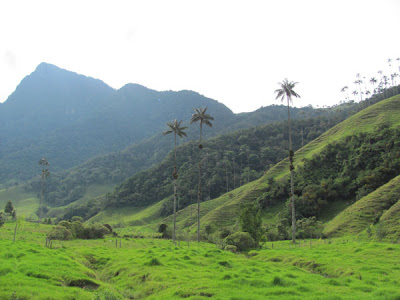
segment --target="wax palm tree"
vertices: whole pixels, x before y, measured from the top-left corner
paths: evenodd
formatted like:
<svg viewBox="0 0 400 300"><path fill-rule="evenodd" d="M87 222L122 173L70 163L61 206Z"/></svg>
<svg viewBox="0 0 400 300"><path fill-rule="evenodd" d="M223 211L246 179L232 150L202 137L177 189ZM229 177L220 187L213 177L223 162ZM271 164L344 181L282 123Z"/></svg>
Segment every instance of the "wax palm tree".
<svg viewBox="0 0 400 300"><path fill-rule="evenodd" d="M292 81L289 82L288 79L284 79L280 84L279 82L280 88L274 91L277 93L276 99L280 98L283 103L286 97L288 109L288 116L289 138L289 160L290 164L289 167L291 176L290 180L291 184L291 198L292 220L292 242L295 243L296 227L295 207L294 186L294 165L293 167L294 153L292 147L291 119L290 118L290 105L292 102L292 97L301 98L294 90L297 83Z"/></svg>
<svg viewBox="0 0 400 300"><path fill-rule="evenodd" d="M369 82L373 85L373 93L376 93L375 86L376 82L377 84L377 79L375 77L371 77Z"/></svg>
<svg viewBox="0 0 400 300"><path fill-rule="evenodd" d="M171 122L166 123L167 127L168 125L168 130L163 133L165 135L173 133L174 135L174 169L173 174L174 192L173 213L173 241L176 245L176 210L177 190L177 186L176 182L178 178L178 176L176 164L176 152L177 136L181 138L185 136L186 136L186 132L184 130L188 127L181 126L182 121L178 121L175 119Z"/></svg>
<svg viewBox="0 0 400 300"><path fill-rule="evenodd" d="M348 86L344 86L341 90L342 93L344 93L345 97L346 100L348 98L347 94Z"/></svg>
<svg viewBox="0 0 400 300"><path fill-rule="evenodd" d="M50 171L49 173L48 166L50 165L46 158L44 158L44 157L39 160L39 164L42 168L41 177L41 189L40 206L39 217L39 221L40 223L43 216L43 205L44 199L45 183L46 177L47 179L50 175Z"/></svg>
<svg viewBox="0 0 400 300"><path fill-rule="evenodd" d="M360 103L362 103L363 99L362 100L362 95L361 86L362 80L359 79L355 81L354 84L358 84L360 93Z"/></svg>
<svg viewBox="0 0 400 300"><path fill-rule="evenodd" d="M393 82L392 71L392 60L390 57L387 61L389 65L391 78L392 84L392 86L394 86Z"/></svg>
<svg viewBox="0 0 400 300"><path fill-rule="evenodd" d="M199 145L198 145L200 153L198 183L198 188L197 211L197 240L199 243L200 239L200 211L201 191L201 182L202 160L202 153L201 151L203 147L202 142L202 132L203 124L208 125L206 126L212 127L212 123L210 122L214 120L212 116L206 113L207 109L207 107L205 108L197 108L196 107L195 112L192 116L190 123L191 124L198 122L200 123L200 130Z"/></svg>

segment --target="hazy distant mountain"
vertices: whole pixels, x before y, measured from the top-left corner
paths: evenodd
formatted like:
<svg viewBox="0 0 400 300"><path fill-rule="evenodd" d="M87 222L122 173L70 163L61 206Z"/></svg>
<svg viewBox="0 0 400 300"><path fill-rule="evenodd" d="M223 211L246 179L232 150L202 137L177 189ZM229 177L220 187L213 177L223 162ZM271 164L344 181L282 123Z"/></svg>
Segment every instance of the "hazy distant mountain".
<svg viewBox="0 0 400 300"><path fill-rule="evenodd" d="M191 91L171 92L159 92L134 84L129 84L118 90L113 89L101 81L61 69L53 65L41 63L33 73L23 79L15 91L0 107L0 183L29 179L40 172L37 163L42 156L48 157L52 172L70 168L94 156L120 150L127 146L151 136L163 130L166 122L175 119L189 119L194 107L207 106L219 120L220 124L233 118L234 114L223 104Z"/></svg>

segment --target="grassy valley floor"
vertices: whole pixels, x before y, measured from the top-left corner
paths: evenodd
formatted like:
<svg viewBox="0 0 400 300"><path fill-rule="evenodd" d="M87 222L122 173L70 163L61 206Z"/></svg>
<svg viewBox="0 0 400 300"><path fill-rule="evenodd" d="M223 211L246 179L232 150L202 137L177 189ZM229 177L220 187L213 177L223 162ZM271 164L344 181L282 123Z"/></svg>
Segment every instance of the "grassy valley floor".
<svg viewBox="0 0 400 300"><path fill-rule="evenodd" d="M206 243L182 242L176 248L170 240L128 238L122 239L109 238L98 240L53 241L52 249L45 247L45 234L52 226L23 223L17 235L17 241L13 243L14 223L10 222L0 229L0 299L210 299L394 299L400 299L400 244L393 244L359 241L352 237L325 241L319 240L307 241L302 241L295 247L287 241L265 244L262 250L250 252L246 254L236 254L221 250L215 245Z"/></svg>

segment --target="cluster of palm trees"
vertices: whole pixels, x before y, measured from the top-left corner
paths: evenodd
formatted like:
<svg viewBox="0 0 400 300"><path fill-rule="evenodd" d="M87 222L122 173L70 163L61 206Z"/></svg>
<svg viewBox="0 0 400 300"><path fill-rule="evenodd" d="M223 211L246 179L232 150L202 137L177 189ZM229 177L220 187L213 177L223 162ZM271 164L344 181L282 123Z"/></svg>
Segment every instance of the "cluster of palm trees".
<svg viewBox="0 0 400 300"><path fill-rule="evenodd" d="M294 184L294 153L292 145L291 119L290 114L290 106L293 100L293 97L299 98L301 96L295 92L294 89L297 83L285 79L278 85L281 87L274 92L277 93L276 99L280 98L282 102L287 99L288 113L289 141L289 162L291 191L290 195L291 199L292 229L292 241L295 242L296 230L295 205ZM200 130L199 143L198 147L200 152L200 157L198 165L199 169L198 180L197 214L197 241L200 242L200 213L201 191L202 154L203 145L202 144L202 136L203 124L212 127L211 121L215 120L212 116L206 113L207 108L197 108L192 116L190 124L197 122L200 124ZM171 134L173 133L174 137L174 169L172 174L174 186L173 215L173 241L176 245L176 213L177 191L177 183L178 175L176 163L176 153L177 137L181 138L187 135L185 131L188 127L182 126L182 122L175 119L171 122L166 123L169 129L164 132L164 135Z"/></svg>
<svg viewBox="0 0 400 300"><path fill-rule="evenodd" d="M212 123L211 123L214 119L211 115L207 114L207 107L205 108L196 108L195 112L192 116L190 123L191 124L199 122L200 126L200 132L199 143L198 147L200 152L200 158L198 166L199 168L198 187L197 210L197 241L200 242L200 212L201 190L201 182L202 160L202 151L203 147L202 142L202 136L203 124L212 127ZM177 137L181 138L187 135L185 131L186 127L181 125L182 122L175 119L171 122L166 123L168 130L164 132L164 135L174 133L174 170L172 175L173 179L174 187L173 214L173 241L176 245L176 210L177 188L177 183L178 175L176 163L176 145Z"/></svg>
<svg viewBox="0 0 400 300"><path fill-rule="evenodd" d="M387 61L389 68L390 75L384 74L382 70L377 71L378 76L373 76L368 79L367 77L363 76L359 73L356 74L356 79L354 82L354 87L351 93L354 97L354 101L363 102L372 95L381 93L385 93L389 87L393 87L397 85L397 78L400 77L400 58L396 58L398 72L393 65L393 61L390 57ZM349 91L349 86L345 86L340 90L344 94L346 101L350 100Z"/></svg>

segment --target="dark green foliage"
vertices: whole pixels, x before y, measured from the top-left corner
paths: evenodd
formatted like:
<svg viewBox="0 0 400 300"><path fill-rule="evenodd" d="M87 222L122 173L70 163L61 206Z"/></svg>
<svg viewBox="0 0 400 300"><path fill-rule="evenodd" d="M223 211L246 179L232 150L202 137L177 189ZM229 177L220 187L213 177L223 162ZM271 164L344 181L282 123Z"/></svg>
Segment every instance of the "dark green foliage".
<svg viewBox="0 0 400 300"><path fill-rule="evenodd" d="M75 217L79 217L83 219L84 220L86 220L90 218L95 215L103 209L107 200L107 194L104 201L102 197L98 198L95 198L85 202L82 204L76 204L68 206L68 207L62 218L62 219L67 220L71 220Z"/></svg>
<svg viewBox="0 0 400 300"><path fill-rule="evenodd" d="M171 233L168 231L168 227L167 224L160 224L158 230L158 232L162 234L161 238L169 238L171 237Z"/></svg>
<svg viewBox="0 0 400 300"><path fill-rule="evenodd" d="M297 229L296 236L301 239L310 238L318 238L322 237L322 232L323 226L322 222L317 220L315 216L314 217L299 219L301 220L297 220L296 225Z"/></svg>
<svg viewBox="0 0 400 300"><path fill-rule="evenodd" d="M247 251L255 247L254 239L251 236L248 232L240 232L240 231L230 235L224 239L224 245L232 245L236 247L238 251L242 252L243 251Z"/></svg>
<svg viewBox="0 0 400 300"><path fill-rule="evenodd" d="M231 264L227 261L219 261L218 264L224 267L230 268L231 266Z"/></svg>
<svg viewBox="0 0 400 300"><path fill-rule="evenodd" d="M53 227L51 231L47 234L47 239L52 240L68 240L72 239L73 236L71 230L63 226L59 225Z"/></svg>
<svg viewBox="0 0 400 300"><path fill-rule="evenodd" d="M4 211L6 214L10 214L11 215L14 210L14 208L11 200L9 200L6 205L4 209Z"/></svg>
<svg viewBox="0 0 400 300"><path fill-rule="evenodd" d="M109 224L101 225L100 224L86 225L82 224L79 220L72 223L68 221L61 221L51 230L47 236L48 240L67 240L75 238L82 239L95 239L104 238L105 235L113 232L105 225Z"/></svg>
<svg viewBox="0 0 400 300"><path fill-rule="evenodd" d="M262 221L260 208L259 208L257 203L252 203L241 206L239 216L239 223L241 231L248 232L253 239L255 247L259 248L259 244L263 237L265 232L262 226Z"/></svg>
<svg viewBox="0 0 400 300"><path fill-rule="evenodd" d="M163 264L156 258L152 258L150 261L145 264L145 265L150 266L160 266Z"/></svg>

